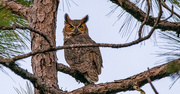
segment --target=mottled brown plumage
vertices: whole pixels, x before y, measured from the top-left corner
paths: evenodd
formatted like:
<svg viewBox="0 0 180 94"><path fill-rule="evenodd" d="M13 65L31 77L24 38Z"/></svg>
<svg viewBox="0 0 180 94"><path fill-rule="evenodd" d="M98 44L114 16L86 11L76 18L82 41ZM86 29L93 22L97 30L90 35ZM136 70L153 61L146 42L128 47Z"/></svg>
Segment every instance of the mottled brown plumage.
<svg viewBox="0 0 180 94"><path fill-rule="evenodd" d="M98 81L98 75L101 74L102 61L101 54L99 48L100 47L87 47L85 48L78 48L64 49L66 62L70 65L71 68L77 70L84 75L86 79L87 79L89 83L93 83ZM85 23L88 21L88 16L86 16L80 20L71 20L67 14L65 14L65 26L63 30L64 36L64 45L79 44L95 44L95 42L89 37L88 33L88 29Z"/></svg>

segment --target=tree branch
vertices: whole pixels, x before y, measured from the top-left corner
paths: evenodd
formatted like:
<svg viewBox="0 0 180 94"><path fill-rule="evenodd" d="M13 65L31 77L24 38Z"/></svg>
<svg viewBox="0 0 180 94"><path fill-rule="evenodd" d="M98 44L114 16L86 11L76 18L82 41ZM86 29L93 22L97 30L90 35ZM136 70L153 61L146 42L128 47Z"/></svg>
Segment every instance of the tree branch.
<svg viewBox="0 0 180 94"><path fill-rule="evenodd" d="M12 12L20 16L25 18L26 19L27 19L29 14L28 10L29 12L29 7L27 7L17 3L14 1L3 0L1 1L3 6L8 8L12 10ZM1 4L1 3L0 2L0 4Z"/></svg>
<svg viewBox="0 0 180 94"><path fill-rule="evenodd" d="M5 59L1 58L0 60L0 64L1 64L7 67L11 70L16 74L22 77L23 78L28 80L31 81L35 88L39 89L39 90L43 89L43 90L51 93L52 94L58 94L56 93L60 94L64 94L66 92L61 91L61 90L54 87L53 86L51 87L46 86L46 84L44 82L41 78L37 77L25 70L21 68L16 64L14 62L13 63L11 59L7 60L9 59Z"/></svg>
<svg viewBox="0 0 180 94"><path fill-rule="evenodd" d="M130 90L133 90L132 86L134 85L132 84L136 82L139 86L140 87L148 83L147 78L146 80L147 75L151 80L152 81L166 77L180 70L174 71L168 71L169 69L168 65L171 64L177 64L177 66L180 66L180 59L178 59L173 61L172 61L168 63L158 66L141 73L125 79L119 80L117 80L113 82L104 83L95 85L91 85L85 86L76 90L68 93L76 93L74 94L80 93L84 94L99 93L113 93ZM18 75L25 79L27 79L31 81L37 89L42 89L49 92L54 94L55 92L59 94L66 93L64 92L52 87L47 87L40 78L36 77L32 74L28 72L25 70L21 69L18 65L14 63L12 59L2 59L1 57L0 64L1 64L9 68ZM64 71L65 69L68 74L69 68L65 66ZM74 70L70 70L72 73L73 75ZM65 65L61 65L59 66L63 66ZM64 68L60 69L61 70Z"/></svg>
<svg viewBox="0 0 180 94"><path fill-rule="evenodd" d="M144 12L136 6L134 5L136 4L134 4L128 0L109 0L121 7L129 13L135 18L136 18L138 21L143 22L146 15L146 13ZM161 21L160 21L156 27L157 28L163 30L169 30L176 31L176 32L180 31L179 26L180 28L180 23L178 22ZM153 26L155 22L156 18L151 16L149 16L149 18L146 23L146 25Z"/></svg>
<svg viewBox="0 0 180 94"><path fill-rule="evenodd" d="M138 39L134 41L128 43L122 44L108 44L104 43L90 44L76 44L70 45L60 46L54 47L44 50L38 50L33 52L29 52L29 53L17 56L16 56L12 58L10 58L14 61L26 58L31 56L34 55L41 53L43 53L47 52L60 50L64 49L75 48L90 47L106 47L117 48L128 47L139 43L143 41L148 39L150 35L147 36L143 38L139 39Z"/></svg>
<svg viewBox="0 0 180 94"><path fill-rule="evenodd" d="M16 28L24 30L26 29L30 30L30 31L40 35L41 36L49 43L51 47L52 47L52 46L49 40L46 36L47 35L45 35L41 32L37 31L30 27L22 26L15 24L11 27L6 27L2 26L1 25L0 30L15 30Z"/></svg>
<svg viewBox="0 0 180 94"><path fill-rule="evenodd" d="M168 63L158 66L148 70L148 71L143 72L138 74L125 79L120 80L116 80L113 82L103 83L95 85L91 85L85 86L83 87L70 92L68 93L77 94L94 94L98 93L98 94L115 93L125 91L134 90L133 88L133 84L136 83L137 83L139 87L141 87L149 82L148 81L146 78L147 76L152 80L150 81L154 81L168 76L171 74L175 73L175 71L170 73L170 72L167 71L169 67L167 66L171 63L175 63L180 66L180 59L178 59L173 61L172 61Z"/></svg>

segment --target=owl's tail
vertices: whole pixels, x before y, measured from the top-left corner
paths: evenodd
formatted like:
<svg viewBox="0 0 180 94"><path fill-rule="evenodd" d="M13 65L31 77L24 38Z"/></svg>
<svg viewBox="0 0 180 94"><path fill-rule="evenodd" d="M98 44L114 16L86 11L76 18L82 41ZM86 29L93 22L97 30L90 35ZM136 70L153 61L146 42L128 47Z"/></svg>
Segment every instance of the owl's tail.
<svg viewBox="0 0 180 94"><path fill-rule="evenodd" d="M96 73L91 72L93 73L87 73L84 75L86 79L87 79L90 84L93 84L98 81L98 74Z"/></svg>

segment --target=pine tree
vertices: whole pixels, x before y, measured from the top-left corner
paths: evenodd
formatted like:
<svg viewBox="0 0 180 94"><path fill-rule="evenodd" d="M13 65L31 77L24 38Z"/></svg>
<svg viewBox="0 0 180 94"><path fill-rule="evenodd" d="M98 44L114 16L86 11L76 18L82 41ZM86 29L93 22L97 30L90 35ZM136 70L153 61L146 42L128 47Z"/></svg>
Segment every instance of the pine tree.
<svg viewBox="0 0 180 94"><path fill-rule="evenodd" d="M56 27L57 13L59 2L64 1L62 0L1 0L0 2L0 64L6 67L11 70L16 74L20 76L25 79L29 80L33 85L35 94L50 94L73 93L77 94L106 93L115 93L123 91L136 90L140 91L143 94L144 92L140 87L152 81L166 77L178 72L180 70L178 66L180 62L178 58L167 63L153 68L146 71L123 80L117 80L113 82L109 82L100 84L90 85L68 92L64 91L59 88L57 77L57 73L58 71L62 72L71 76L80 82L85 83L86 81L83 75L75 70L73 70L67 66L57 62L56 51L62 49L66 49L74 47L104 47L119 48L126 47L140 43L145 40L149 39L152 35L155 29L159 29L163 31L171 31L175 32L178 37L180 30L180 23L175 21L179 21L180 15L173 10L174 8L178 9L180 4L179 4L178 0L158 0L154 3L152 3L152 0L136 0L136 3L129 0L109 0L118 6L116 7L122 7L125 12L119 13L121 18L124 14L122 13L127 13L135 18L137 22L141 22L138 30L131 29L126 35L130 36L133 31L137 32L138 38L131 42L123 44L108 44L100 43L96 44L80 45L60 46L56 47L55 39ZM33 74L23 69L17 64L17 60L18 60L32 56L31 62L33 71ZM126 23L125 21L120 30L124 31L131 26L130 18L127 18ZM162 19L162 16L164 9L172 14L168 17ZM154 4L158 7L155 7L158 11L155 16L150 16L154 8L152 4ZM151 27L145 27L150 29L147 35L143 33L146 32L141 29L146 25ZM28 42L31 46L31 53L25 53L25 51L29 49ZM169 8L166 2L174 4L173 8ZM146 5L146 7L137 8L138 4L141 4L141 6ZM169 22L169 18L173 18L173 22ZM155 93L157 91L154 89ZM173 70L171 69L176 68Z"/></svg>

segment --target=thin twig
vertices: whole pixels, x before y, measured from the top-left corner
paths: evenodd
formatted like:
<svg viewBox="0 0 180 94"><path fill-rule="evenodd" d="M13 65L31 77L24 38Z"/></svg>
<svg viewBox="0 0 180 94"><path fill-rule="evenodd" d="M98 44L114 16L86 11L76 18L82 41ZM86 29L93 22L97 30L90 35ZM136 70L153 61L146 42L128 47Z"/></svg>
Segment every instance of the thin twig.
<svg viewBox="0 0 180 94"><path fill-rule="evenodd" d="M160 1L161 0L158 0L159 4L158 2L159 6L159 10L158 17L157 17L152 29L151 30L149 34L143 38L142 37L143 40L146 39L150 38L154 31L157 25L160 21L160 19L162 15L162 7Z"/></svg>
<svg viewBox="0 0 180 94"><path fill-rule="evenodd" d="M38 50L33 52L29 52L29 53L13 57L13 58L10 59L13 61L14 61L26 58L30 56L35 55L39 53L43 53L53 51L62 50L63 49L76 48L91 47L106 47L117 48L128 47L139 43L143 41L148 39L150 37L146 37L144 38L138 39L134 41L128 43L122 44L107 44L103 43L91 44L76 44L70 45L60 46L54 47L44 50Z"/></svg>
<svg viewBox="0 0 180 94"><path fill-rule="evenodd" d="M142 38L142 29L145 24L147 21L149 17L150 9L150 5L149 0L145 0L147 1L148 9L146 14L144 18L144 20L141 25L139 31L139 39Z"/></svg>
<svg viewBox="0 0 180 94"><path fill-rule="evenodd" d="M148 72L146 73L148 73L147 77L146 77L153 90L155 93L155 94L159 94L154 86L151 81L150 76L149 78L150 73L150 69L148 67Z"/></svg>
<svg viewBox="0 0 180 94"><path fill-rule="evenodd" d="M50 42L46 36L46 35L41 32L38 31L33 29L33 28L25 26L21 26L17 24L12 25L14 26L8 27L2 26L1 25L0 30L14 30L18 28L19 29L25 30L26 29L30 30L30 31L40 35L41 36L49 43L52 48L52 46Z"/></svg>
<svg viewBox="0 0 180 94"><path fill-rule="evenodd" d="M174 12L174 7L172 5L171 15L162 21L165 21L172 17Z"/></svg>
<svg viewBox="0 0 180 94"><path fill-rule="evenodd" d="M172 12L170 8L169 8L165 2L161 1L161 5L168 10ZM180 15L173 11L173 15L174 13L179 19L180 17Z"/></svg>

